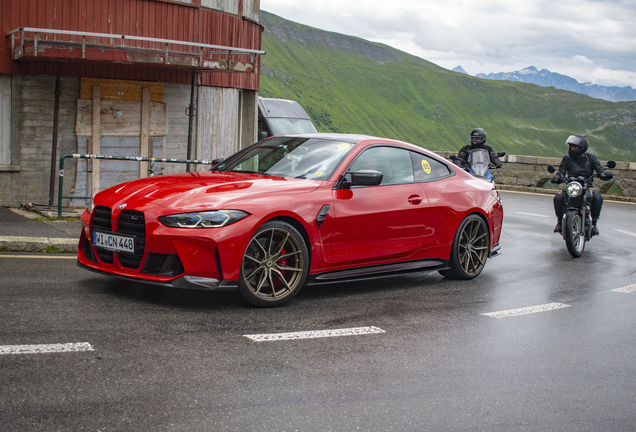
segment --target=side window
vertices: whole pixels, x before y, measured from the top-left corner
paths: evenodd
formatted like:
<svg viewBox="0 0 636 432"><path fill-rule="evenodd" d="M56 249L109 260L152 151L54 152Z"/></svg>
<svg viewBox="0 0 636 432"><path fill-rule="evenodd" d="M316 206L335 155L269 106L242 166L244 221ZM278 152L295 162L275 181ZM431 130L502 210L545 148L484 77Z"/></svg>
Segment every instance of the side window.
<svg viewBox="0 0 636 432"><path fill-rule="evenodd" d="M407 150L394 147L372 147L362 153L352 165L350 169L356 171L366 169L372 169L383 173L383 179L381 185L386 185L407 183L411 183L415 181L410 152Z"/></svg>
<svg viewBox="0 0 636 432"><path fill-rule="evenodd" d="M424 182L433 181L450 175L451 173L448 167L444 164L432 158L422 154L414 152L411 152L412 165L415 173L415 178L417 182Z"/></svg>

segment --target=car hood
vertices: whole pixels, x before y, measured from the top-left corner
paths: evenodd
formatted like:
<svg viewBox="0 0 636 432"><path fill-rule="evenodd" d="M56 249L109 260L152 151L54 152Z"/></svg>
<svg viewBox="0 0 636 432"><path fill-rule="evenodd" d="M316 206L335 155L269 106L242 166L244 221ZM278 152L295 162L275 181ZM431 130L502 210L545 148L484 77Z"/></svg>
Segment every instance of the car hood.
<svg viewBox="0 0 636 432"><path fill-rule="evenodd" d="M213 171L158 176L136 180L118 185L101 192L95 198L95 205L103 205L111 207L125 205L125 207L143 211L151 207L160 206L168 210L176 212L195 211L214 208L238 209L240 203L258 198L284 196L307 193L316 189L323 182L312 180L296 179L244 173L228 173Z"/></svg>

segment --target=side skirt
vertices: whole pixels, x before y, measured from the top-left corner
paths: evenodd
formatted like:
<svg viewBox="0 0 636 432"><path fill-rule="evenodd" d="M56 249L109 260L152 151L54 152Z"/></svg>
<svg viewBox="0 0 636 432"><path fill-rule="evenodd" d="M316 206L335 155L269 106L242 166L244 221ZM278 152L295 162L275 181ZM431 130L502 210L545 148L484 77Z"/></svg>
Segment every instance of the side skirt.
<svg viewBox="0 0 636 432"><path fill-rule="evenodd" d="M307 285L314 285L365 280L375 278L386 277L424 271L449 269L447 260L424 260L422 261L414 261L351 269L310 275Z"/></svg>

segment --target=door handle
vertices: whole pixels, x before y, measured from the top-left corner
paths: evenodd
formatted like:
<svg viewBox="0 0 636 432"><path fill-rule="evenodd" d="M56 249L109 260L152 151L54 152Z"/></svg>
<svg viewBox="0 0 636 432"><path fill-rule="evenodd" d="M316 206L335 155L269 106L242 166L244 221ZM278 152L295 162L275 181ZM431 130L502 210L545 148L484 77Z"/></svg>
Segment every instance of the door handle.
<svg viewBox="0 0 636 432"><path fill-rule="evenodd" d="M422 198L420 196L416 195L412 195L408 197L408 201L410 204L417 205L421 203L422 202Z"/></svg>

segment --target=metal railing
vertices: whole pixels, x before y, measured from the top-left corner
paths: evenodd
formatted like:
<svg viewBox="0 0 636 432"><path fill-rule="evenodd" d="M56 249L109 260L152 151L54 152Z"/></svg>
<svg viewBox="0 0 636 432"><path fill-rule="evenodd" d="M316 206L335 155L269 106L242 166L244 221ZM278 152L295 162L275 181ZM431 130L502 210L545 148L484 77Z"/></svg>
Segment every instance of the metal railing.
<svg viewBox="0 0 636 432"><path fill-rule="evenodd" d="M154 176L154 171L155 163L180 163L193 164L212 165L213 161L203 160L171 159L169 158L154 158L131 156L92 155L88 154L65 154L60 157L58 181L58 202L57 211L58 219L62 215L62 199L79 199L92 200L93 196L63 196L64 161L69 158L80 159L86 159L111 161L149 162L148 176Z"/></svg>
<svg viewBox="0 0 636 432"><path fill-rule="evenodd" d="M24 49L25 33L34 33L33 39L35 48L33 56L37 56L38 35L41 33L54 35L54 42L56 35L74 36L81 37L82 59L84 55L87 42L87 37L95 39L107 39L111 41L109 45L116 46L115 41L120 41L120 46L126 48L141 48L133 45L126 45L126 41L133 41L146 42L154 44L160 44L164 46L164 50L167 56L169 45L185 47L186 50L198 48L200 62L203 58L203 50L206 49L210 50L210 55L214 55L227 54L230 59L234 55L250 55L252 64L255 61L254 56L259 55L264 55L266 51L250 49L185 41L115 34L73 31L25 27L20 27L6 33L6 37L11 37L12 56L16 46L16 34L20 39L20 49L22 53ZM69 42L71 41L58 40L56 42ZM50 42L45 39L40 42Z"/></svg>

